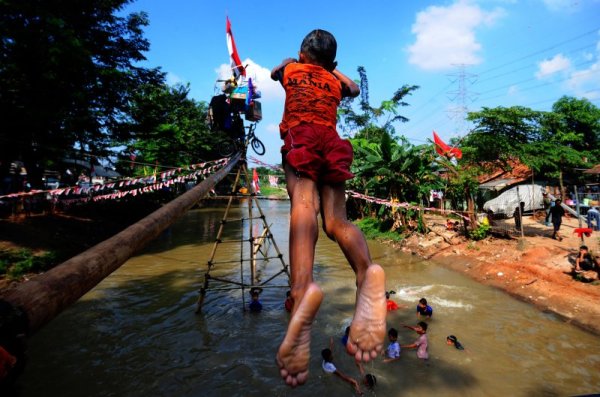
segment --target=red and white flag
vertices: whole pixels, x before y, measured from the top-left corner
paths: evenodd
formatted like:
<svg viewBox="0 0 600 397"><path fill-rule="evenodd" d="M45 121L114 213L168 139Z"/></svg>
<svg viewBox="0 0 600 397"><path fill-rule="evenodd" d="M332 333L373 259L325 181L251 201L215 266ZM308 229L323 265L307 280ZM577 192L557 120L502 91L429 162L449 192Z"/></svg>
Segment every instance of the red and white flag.
<svg viewBox="0 0 600 397"><path fill-rule="evenodd" d="M436 150L439 155L444 156L448 158L452 158L461 159L462 157L462 151L456 147L452 147L448 145L439 137L435 131L433 131L433 136Z"/></svg>
<svg viewBox="0 0 600 397"><path fill-rule="evenodd" d="M233 35L231 28L231 24L227 16L226 19L226 33L227 45L229 52L231 60L231 65L232 71L236 80L241 76L246 76L246 72L238 54Z"/></svg>

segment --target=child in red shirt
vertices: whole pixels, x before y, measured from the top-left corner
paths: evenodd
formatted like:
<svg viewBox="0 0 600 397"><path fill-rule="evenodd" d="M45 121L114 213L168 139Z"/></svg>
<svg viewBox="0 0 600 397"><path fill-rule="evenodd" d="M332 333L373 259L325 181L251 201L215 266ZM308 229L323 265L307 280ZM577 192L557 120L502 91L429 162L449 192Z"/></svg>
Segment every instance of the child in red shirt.
<svg viewBox="0 0 600 397"><path fill-rule="evenodd" d="M346 349L358 361L369 361L377 357L383 348L386 331L385 273L380 266L372 263L365 239L361 231L346 218L345 197L345 181L354 177L350 171L353 155L351 143L340 138L336 131L337 109L342 97L354 97L361 93L356 83L336 69L337 42L331 33L318 29L309 33L302 42L298 60L289 58L273 69L271 77L281 83L286 93L285 109L280 128L280 135L284 142L282 153L288 192L291 201L290 242L291 293L294 304L288 329L276 356L282 378L292 387L303 383L307 380L310 354L310 328L323 298L322 290L313 280L314 251L318 235L318 214L321 214L323 227L327 235L338 243L356 274L358 291L355 312L351 325Z"/></svg>

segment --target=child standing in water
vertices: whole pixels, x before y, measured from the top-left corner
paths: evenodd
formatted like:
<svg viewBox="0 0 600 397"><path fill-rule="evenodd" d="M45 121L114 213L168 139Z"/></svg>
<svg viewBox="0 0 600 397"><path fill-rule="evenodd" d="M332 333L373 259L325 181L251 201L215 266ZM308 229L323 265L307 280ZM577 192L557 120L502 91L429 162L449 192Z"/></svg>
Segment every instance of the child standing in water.
<svg viewBox="0 0 600 397"><path fill-rule="evenodd" d="M391 328L388 332L388 338L390 342L385 352L384 363L387 363L399 360L400 356L401 349L399 344L397 341L398 336L398 332L395 328Z"/></svg>
<svg viewBox="0 0 600 397"><path fill-rule="evenodd" d="M426 332L427 332L428 324L421 321L415 326L410 326L404 325L404 327L412 330L416 332L419 336L415 342L411 344L404 345L400 345L401 348L417 348L417 358L427 361L429 357L428 352L428 340Z"/></svg>
<svg viewBox="0 0 600 397"><path fill-rule="evenodd" d="M289 58L272 70L271 78L281 83L286 93L285 109L279 132L283 141L282 156L291 208L289 247L291 279L291 294L294 303L288 329L276 355L281 377L292 387L302 384L307 380L310 354L310 336L311 326L323 298L322 290L313 280L314 251L318 235L318 214L321 214L323 228L328 237L336 241L355 272L358 291L354 316L351 325L346 349L358 361L369 361L377 357L383 346L386 330L385 276L382 267L372 263L365 239L361 231L346 218L345 195L345 181L354 177L349 168L353 158L352 145L346 140L342 140L336 132L337 108L342 97L355 97L361 93L356 83L336 69L337 42L331 33L318 29L309 33L302 42L298 60Z"/></svg>
<svg viewBox="0 0 600 397"><path fill-rule="evenodd" d="M417 317L424 316L428 318L431 318L433 310L431 306L429 306L427 301L425 298L421 298L416 308L416 313Z"/></svg>

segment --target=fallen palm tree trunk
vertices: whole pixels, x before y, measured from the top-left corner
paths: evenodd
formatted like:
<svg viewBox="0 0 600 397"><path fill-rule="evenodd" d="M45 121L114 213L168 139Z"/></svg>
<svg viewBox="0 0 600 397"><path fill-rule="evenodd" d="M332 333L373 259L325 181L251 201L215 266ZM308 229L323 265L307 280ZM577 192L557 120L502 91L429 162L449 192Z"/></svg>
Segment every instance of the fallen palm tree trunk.
<svg viewBox="0 0 600 397"><path fill-rule="evenodd" d="M156 237L190 209L233 169L240 157L236 156L226 165L195 187L146 217L110 238L48 271L20 285L5 295L1 299L23 312L27 324L26 335L31 335L54 318L117 269L135 253Z"/></svg>

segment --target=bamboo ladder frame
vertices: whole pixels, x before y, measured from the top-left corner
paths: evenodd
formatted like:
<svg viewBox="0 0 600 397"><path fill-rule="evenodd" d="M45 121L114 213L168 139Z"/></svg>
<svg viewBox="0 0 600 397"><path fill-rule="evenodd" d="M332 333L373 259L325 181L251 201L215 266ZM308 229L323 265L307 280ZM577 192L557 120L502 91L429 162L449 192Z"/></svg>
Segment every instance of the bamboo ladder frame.
<svg viewBox="0 0 600 397"><path fill-rule="evenodd" d="M209 289L215 291L223 291L241 289L242 293L242 305L246 311L245 294L245 289L260 288L266 288L268 284L283 273L287 274L287 285L272 285L268 288L290 288L290 277L289 270L277 245L255 193L245 196L238 196L237 191L241 178L245 178L246 186L251 187L251 179L247 167L245 152L246 152L248 144L247 140L238 167L225 212L221 221L204 276L202 285L197 303L196 314L201 312L205 297ZM228 243L240 243L239 274L239 280L212 276L211 272L217 265L230 264L238 261L225 260L221 261L215 261L216 254L221 245ZM262 261L267 262L273 259L279 259L282 268L275 274L264 281L259 282L256 269L257 262ZM236 218L228 218L234 198L247 197L248 212L246 217ZM241 225L239 239L222 240L223 234L226 224L239 221ZM253 226L255 221L261 222L263 227L262 233L255 237L253 233ZM264 248L268 242L275 250L276 256L268 256L268 247ZM250 282L245 281L244 267L249 267L250 275ZM248 239L243 238L244 224L247 220ZM225 285L216 288L209 285L211 280ZM249 243L249 249L244 251L244 243ZM254 216L254 206L260 215ZM249 253L249 257L244 257L245 253Z"/></svg>

